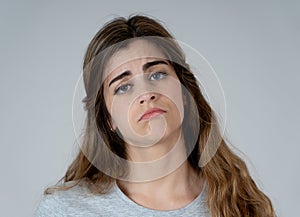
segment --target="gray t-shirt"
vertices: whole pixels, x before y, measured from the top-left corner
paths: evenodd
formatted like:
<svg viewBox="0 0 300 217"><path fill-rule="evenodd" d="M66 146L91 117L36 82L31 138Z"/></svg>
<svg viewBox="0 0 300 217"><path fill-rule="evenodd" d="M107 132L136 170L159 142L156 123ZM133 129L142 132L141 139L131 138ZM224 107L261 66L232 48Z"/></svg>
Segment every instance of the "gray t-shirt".
<svg viewBox="0 0 300 217"><path fill-rule="evenodd" d="M184 207L175 210L165 211L160 211L147 208L136 203L127 197L120 189L115 182L114 185L108 193L100 195L98 193L97 195L90 193L87 187L85 187L78 185L66 191L56 191L54 194L44 195L35 213L35 217L60 217L64 216L89 217L112 217L130 216L135 217L151 217L149 216L170 217L180 216L189 217L187 216L196 217L210 217L206 201L207 190L205 184L202 191L194 200Z"/></svg>

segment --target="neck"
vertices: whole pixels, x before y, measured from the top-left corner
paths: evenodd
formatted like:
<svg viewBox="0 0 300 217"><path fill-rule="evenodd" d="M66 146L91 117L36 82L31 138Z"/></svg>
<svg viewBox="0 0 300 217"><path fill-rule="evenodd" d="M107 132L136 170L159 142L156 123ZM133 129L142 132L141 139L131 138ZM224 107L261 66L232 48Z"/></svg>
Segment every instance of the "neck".
<svg viewBox="0 0 300 217"><path fill-rule="evenodd" d="M161 178L155 180L142 182L135 182L119 180L118 183L127 192L144 192L145 194L150 193L152 194L156 192L159 194L165 193L169 194L176 193L183 193L192 189L195 184L201 184L201 179L200 174L193 169L190 165L188 161L185 161L182 165L173 172Z"/></svg>
<svg viewBox="0 0 300 217"><path fill-rule="evenodd" d="M143 206L146 207L159 210L168 210L177 209L182 207L186 205L196 198L201 192L203 187L203 179L190 165L186 160L179 168L170 174L162 178L156 180L145 182L135 182L125 181L119 180L117 183L120 188L130 199Z"/></svg>
<svg viewBox="0 0 300 217"><path fill-rule="evenodd" d="M128 152L130 157L128 162L129 170L129 174L127 180L134 182L147 182L159 179L167 175L172 173L176 170L186 161L187 157L184 139L180 132L175 135L177 136L172 135L167 139L150 147L144 148L146 147L128 146Z"/></svg>
<svg viewBox="0 0 300 217"><path fill-rule="evenodd" d="M122 191L130 198L134 201L146 207L157 209L165 210L182 207L190 202L202 192L203 180L198 172L194 170L187 160L187 156L183 136L179 135L176 144L171 147L166 144L157 144L146 151L144 150L134 151L129 152L131 159L135 158L136 162L129 161L129 170L130 172L127 181L119 180L117 183ZM154 156L156 156L155 160L145 162L144 160Z"/></svg>

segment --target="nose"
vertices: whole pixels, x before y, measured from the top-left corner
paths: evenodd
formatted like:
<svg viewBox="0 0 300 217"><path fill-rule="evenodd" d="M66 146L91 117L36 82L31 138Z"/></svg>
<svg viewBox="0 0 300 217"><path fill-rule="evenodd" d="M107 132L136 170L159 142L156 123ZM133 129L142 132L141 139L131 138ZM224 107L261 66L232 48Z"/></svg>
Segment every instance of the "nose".
<svg viewBox="0 0 300 217"><path fill-rule="evenodd" d="M148 102L153 101L157 99L157 95L156 94L152 92L147 92L149 93L146 93L140 96L139 100L140 104L143 104L147 102L150 103Z"/></svg>

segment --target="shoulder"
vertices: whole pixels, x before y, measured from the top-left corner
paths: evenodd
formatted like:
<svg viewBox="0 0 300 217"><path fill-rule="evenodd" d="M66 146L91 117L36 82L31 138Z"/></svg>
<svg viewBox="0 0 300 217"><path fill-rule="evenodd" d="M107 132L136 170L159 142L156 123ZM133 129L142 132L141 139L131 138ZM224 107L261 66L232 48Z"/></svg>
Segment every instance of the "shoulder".
<svg viewBox="0 0 300 217"><path fill-rule="evenodd" d="M66 190L56 190L49 194L44 194L35 212L35 217L42 217L74 216L80 215L81 216L89 216L88 210L95 206L95 203L101 203L108 195L102 195L104 196L92 194L88 187L84 185L80 184L72 187ZM100 208L101 210L101 206L97 206ZM69 184L71 183L66 183Z"/></svg>
<svg viewBox="0 0 300 217"><path fill-rule="evenodd" d="M48 194L44 194L35 212L35 216L37 217L52 216L64 216L63 214L67 212L68 203L73 200L77 197L80 196L80 192L82 192L82 188L78 186L75 186L67 190L55 190L52 192ZM62 187L62 185L58 185L54 187Z"/></svg>
<svg viewBox="0 0 300 217"><path fill-rule="evenodd" d="M65 206L62 202L63 200L55 193L56 194L43 195L43 197L38 206L35 212L35 216L37 217L56 216L64 216L62 215L64 208L65 210Z"/></svg>
<svg viewBox="0 0 300 217"><path fill-rule="evenodd" d="M70 216L89 216L92 214L99 214L104 212L106 205L111 203L115 198L113 191L106 194L101 195L97 194L97 195L93 194L86 185L80 184L74 186L67 190L59 190L52 192L54 193L44 195L39 204L37 208L35 213L35 217L47 217Z"/></svg>

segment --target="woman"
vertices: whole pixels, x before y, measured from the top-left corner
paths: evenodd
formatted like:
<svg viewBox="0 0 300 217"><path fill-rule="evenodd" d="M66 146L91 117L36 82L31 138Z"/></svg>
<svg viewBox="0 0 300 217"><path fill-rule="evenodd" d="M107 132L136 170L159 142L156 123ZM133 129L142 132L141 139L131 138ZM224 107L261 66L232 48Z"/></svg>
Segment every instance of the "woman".
<svg viewBox="0 0 300 217"><path fill-rule="evenodd" d="M213 111L203 96L194 76L185 60L182 50L167 30L156 21L144 16L133 16L128 19L118 18L106 24L94 37L88 47L83 64L86 95L84 101L87 114L86 127L81 148L77 156L64 175L64 183L47 189L45 195L36 212L36 216L206 216L261 216L268 217L275 216L271 201L256 185L250 175L244 162L230 150L215 124L216 119Z"/></svg>

